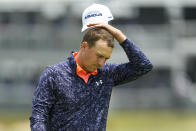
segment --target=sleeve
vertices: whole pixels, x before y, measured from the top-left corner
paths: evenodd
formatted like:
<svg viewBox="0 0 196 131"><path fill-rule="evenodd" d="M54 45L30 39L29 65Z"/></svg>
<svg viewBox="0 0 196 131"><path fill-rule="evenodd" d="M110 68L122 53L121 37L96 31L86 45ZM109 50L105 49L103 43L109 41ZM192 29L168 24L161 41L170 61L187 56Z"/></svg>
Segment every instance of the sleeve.
<svg viewBox="0 0 196 131"><path fill-rule="evenodd" d="M32 116L30 117L30 121L31 131L47 131L48 126L48 122L50 110L53 105L55 101L55 97L53 89L54 87L54 78L52 74L52 69L48 68L43 72L43 73L40 78L40 80L36 89L34 93L33 99L32 102Z"/></svg>
<svg viewBox="0 0 196 131"><path fill-rule="evenodd" d="M129 62L128 63L118 64L111 64L109 67L109 74L112 79L113 79L114 83L114 85L118 85L124 83L126 83L132 81L145 74L152 70L152 64L150 61L140 49L133 43L128 39L127 39L122 43L120 44L124 50L129 60Z"/></svg>

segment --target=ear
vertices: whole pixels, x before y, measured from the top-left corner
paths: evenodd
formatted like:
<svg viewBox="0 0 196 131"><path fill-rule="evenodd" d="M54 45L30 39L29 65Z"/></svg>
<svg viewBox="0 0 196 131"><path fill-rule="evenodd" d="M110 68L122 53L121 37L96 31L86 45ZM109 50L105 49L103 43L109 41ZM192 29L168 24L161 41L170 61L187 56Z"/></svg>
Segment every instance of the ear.
<svg viewBox="0 0 196 131"><path fill-rule="evenodd" d="M86 41L82 42L81 47L81 48L85 48L88 47L88 44Z"/></svg>

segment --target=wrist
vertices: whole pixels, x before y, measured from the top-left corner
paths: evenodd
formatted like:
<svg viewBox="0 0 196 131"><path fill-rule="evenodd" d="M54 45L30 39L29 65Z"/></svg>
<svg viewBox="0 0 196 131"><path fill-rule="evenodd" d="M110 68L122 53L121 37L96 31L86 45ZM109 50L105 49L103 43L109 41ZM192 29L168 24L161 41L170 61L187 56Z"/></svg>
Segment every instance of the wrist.
<svg viewBox="0 0 196 131"><path fill-rule="evenodd" d="M115 39L119 42L117 43L122 43L126 40L126 36L119 30L118 29L115 33L115 37L114 35Z"/></svg>

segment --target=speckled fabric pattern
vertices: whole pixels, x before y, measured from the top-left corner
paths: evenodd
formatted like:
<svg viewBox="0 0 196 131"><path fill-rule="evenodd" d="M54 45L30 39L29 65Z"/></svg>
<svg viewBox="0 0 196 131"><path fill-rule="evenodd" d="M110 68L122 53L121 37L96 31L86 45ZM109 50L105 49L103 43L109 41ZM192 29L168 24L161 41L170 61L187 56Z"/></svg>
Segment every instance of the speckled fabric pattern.
<svg viewBox="0 0 196 131"><path fill-rule="evenodd" d="M138 47L135 46L130 40L126 39L121 45L126 53L129 59L129 63L117 64L112 64L106 63L102 68L98 69L98 74L94 76L91 75L87 84L80 77L76 75L76 63L74 58L72 54L65 62L58 63L54 65L47 67L43 73L40 79L38 86L35 91L32 103L32 115L30 118L31 131L105 131L109 105L112 89L114 86L134 80L150 71L153 68L151 63Z"/></svg>

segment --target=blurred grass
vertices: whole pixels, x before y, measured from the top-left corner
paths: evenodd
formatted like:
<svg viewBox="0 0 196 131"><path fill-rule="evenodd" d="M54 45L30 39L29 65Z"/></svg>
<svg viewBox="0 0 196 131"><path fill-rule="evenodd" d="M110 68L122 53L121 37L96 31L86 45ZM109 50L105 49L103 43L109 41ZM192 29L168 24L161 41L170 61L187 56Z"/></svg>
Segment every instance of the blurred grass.
<svg viewBox="0 0 196 131"><path fill-rule="evenodd" d="M17 110L11 109L6 109L8 110L2 109L4 110L0 110L0 131L30 131L30 125L29 120L28 120L31 113L28 109L28 111L26 110L21 110L15 109Z"/></svg>
<svg viewBox="0 0 196 131"><path fill-rule="evenodd" d="M190 110L110 110L109 113L107 125L107 131L196 131L196 111ZM0 131L30 131L30 125L29 120L30 112L24 111L9 111L3 110L5 111L0 111Z"/></svg>
<svg viewBox="0 0 196 131"><path fill-rule="evenodd" d="M122 111L110 111L107 126L107 131L196 131L196 111L180 110L138 110L126 111L128 110Z"/></svg>

